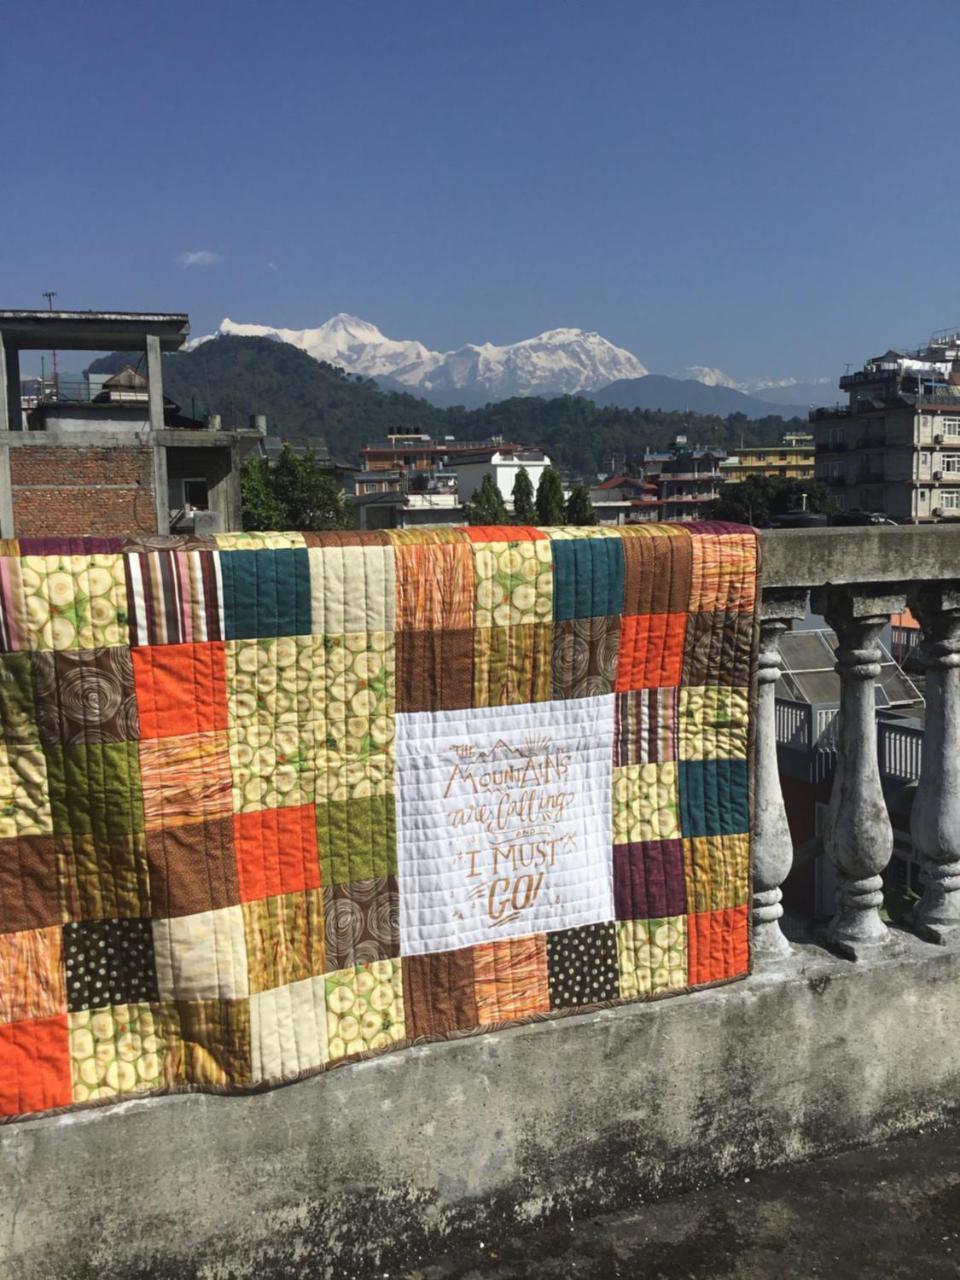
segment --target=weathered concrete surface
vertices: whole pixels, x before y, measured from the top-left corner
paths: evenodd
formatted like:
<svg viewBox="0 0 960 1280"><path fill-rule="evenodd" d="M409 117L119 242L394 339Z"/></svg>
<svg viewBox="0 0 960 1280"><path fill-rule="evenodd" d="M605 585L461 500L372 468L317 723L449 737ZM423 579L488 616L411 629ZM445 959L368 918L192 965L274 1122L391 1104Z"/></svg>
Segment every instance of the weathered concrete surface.
<svg viewBox="0 0 960 1280"><path fill-rule="evenodd" d="M951 1117L960 1103L960 952L907 938L901 954L857 966L809 948L790 977L759 976L728 988L406 1051L250 1098L190 1097L147 1101L0 1128L0 1275L5 1280L138 1276L242 1280L246 1277L400 1275L455 1244L465 1250L529 1227L622 1208L733 1175L888 1138Z"/></svg>
<svg viewBox="0 0 960 1280"><path fill-rule="evenodd" d="M765 530L760 532L762 559L761 579L765 587L813 587L829 584L895 583L937 581L956 577L960 563L960 522L934 525L839 527L786 530Z"/></svg>
<svg viewBox="0 0 960 1280"><path fill-rule="evenodd" d="M813 1280L818 1277L848 1280L955 1280L960 1270L960 1132L947 1129L744 1178L625 1212L524 1233L490 1246L477 1247L416 1268L420 1280L558 1280L628 1280L722 1280Z"/></svg>

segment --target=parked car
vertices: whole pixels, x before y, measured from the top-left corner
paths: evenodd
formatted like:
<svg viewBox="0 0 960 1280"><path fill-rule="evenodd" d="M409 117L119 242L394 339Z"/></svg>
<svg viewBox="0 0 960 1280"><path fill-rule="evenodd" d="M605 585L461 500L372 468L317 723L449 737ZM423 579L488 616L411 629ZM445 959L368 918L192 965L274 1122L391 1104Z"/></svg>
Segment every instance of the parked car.
<svg viewBox="0 0 960 1280"><path fill-rule="evenodd" d="M835 526L851 526L882 525L895 526L897 522L887 517L882 513L852 509L846 511L836 512L831 516L830 523Z"/></svg>

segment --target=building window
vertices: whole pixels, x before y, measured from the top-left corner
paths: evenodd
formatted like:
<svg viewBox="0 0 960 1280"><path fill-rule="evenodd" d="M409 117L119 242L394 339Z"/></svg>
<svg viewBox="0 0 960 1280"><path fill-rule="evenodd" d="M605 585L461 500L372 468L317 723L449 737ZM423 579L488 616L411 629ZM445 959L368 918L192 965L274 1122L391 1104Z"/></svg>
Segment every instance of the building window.
<svg viewBox="0 0 960 1280"><path fill-rule="evenodd" d="M941 492L939 500L940 505L943 510L960 510L960 492L957 491Z"/></svg>
<svg viewBox="0 0 960 1280"><path fill-rule="evenodd" d="M204 511L208 510L209 497L208 484L206 478L189 478L182 481L183 489L183 505L192 509Z"/></svg>
<svg viewBox="0 0 960 1280"><path fill-rule="evenodd" d="M942 458L942 469L945 474L960 474L960 454L954 455L947 455Z"/></svg>
<svg viewBox="0 0 960 1280"><path fill-rule="evenodd" d="M952 415L945 415L940 417L938 425L943 435L954 438L960 438L960 416Z"/></svg>
<svg viewBox="0 0 960 1280"><path fill-rule="evenodd" d="M930 456L928 452L920 452L919 458L920 466L923 467L928 467L930 460Z"/></svg>

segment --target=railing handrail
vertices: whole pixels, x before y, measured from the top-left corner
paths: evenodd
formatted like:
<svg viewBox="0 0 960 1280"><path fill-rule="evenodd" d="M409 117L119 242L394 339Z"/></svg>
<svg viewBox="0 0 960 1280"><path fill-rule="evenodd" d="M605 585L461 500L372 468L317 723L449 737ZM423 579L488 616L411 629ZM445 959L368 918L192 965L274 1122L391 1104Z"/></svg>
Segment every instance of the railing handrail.
<svg viewBox="0 0 960 1280"><path fill-rule="evenodd" d="M883 584L951 581L960 577L960 528L959 524L827 527L761 530L759 535L762 552L761 584L763 588L794 588L804 590L825 585Z"/></svg>

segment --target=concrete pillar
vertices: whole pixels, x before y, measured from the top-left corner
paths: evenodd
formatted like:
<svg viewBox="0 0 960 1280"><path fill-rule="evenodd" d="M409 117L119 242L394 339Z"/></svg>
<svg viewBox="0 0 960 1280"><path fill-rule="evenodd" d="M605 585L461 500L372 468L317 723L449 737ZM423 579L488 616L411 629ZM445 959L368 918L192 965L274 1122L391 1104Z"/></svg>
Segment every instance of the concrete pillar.
<svg viewBox="0 0 960 1280"><path fill-rule="evenodd" d="M777 681L783 668L779 642L790 621L805 617L806 592L773 589L763 592L761 609L755 754L755 798L752 840L754 869L752 919L754 965L761 967L773 965L791 955L791 948L778 922L783 915L781 886L792 866L793 849L780 782L777 752L775 706Z"/></svg>
<svg viewBox="0 0 960 1280"><path fill-rule="evenodd" d="M876 586L824 587L812 592L811 610L824 616L837 636L837 669L841 683L837 731L837 762L824 833L824 850L836 868L838 879L838 911L825 933L824 941L838 953L852 960L864 959L892 941L892 935L878 912L883 902L882 873L893 853L893 833L881 782L877 749L875 687L881 655L877 641L891 614L905 608L906 593L893 584Z"/></svg>
<svg viewBox="0 0 960 1280"><path fill-rule="evenodd" d="M8 424L7 430L23 430L23 414L21 406L19 350L7 342L2 352L3 358L0 374L5 384L6 394L6 411Z"/></svg>
<svg viewBox="0 0 960 1280"><path fill-rule="evenodd" d="M5 444L0 446L0 538L12 538L16 536L12 491L12 486L10 462L10 447Z"/></svg>
<svg viewBox="0 0 960 1280"><path fill-rule="evenodd" d="M157 534L167 534L170 530L170 513L166 447L154 439L153 446L153 471L155 494L155 505L157 529Z"/></svg>
<svg viewBox="0 0 960 1280"><path fill-rule="evenodd" d="M147 372L149 401L149 419L151 432L158 432L163 429L164 424L161 355L159 337L149 334L146 339ZM168 500L164 494L165 507Z"/></svg>
<svg viewBox="0 0 960 1280"><path fill-rule="evenodd" d="M10 409L8 401L8 386L6 376L5 343L2 333L0 333L0 431L7 431L11 429L10 414Z"/></svg>
<svg viewBox="0 0 960 1280"><path fill-rule="evenodd" d="M943 944L960 933L960 741L960 583L922 585L913 589L908 602L924 630L919 656L926 672L925 689L926 713L921 770L911 812L911 836L922 863L924 885L922 898L913 911L912 927L925 940Z"/></svg>

